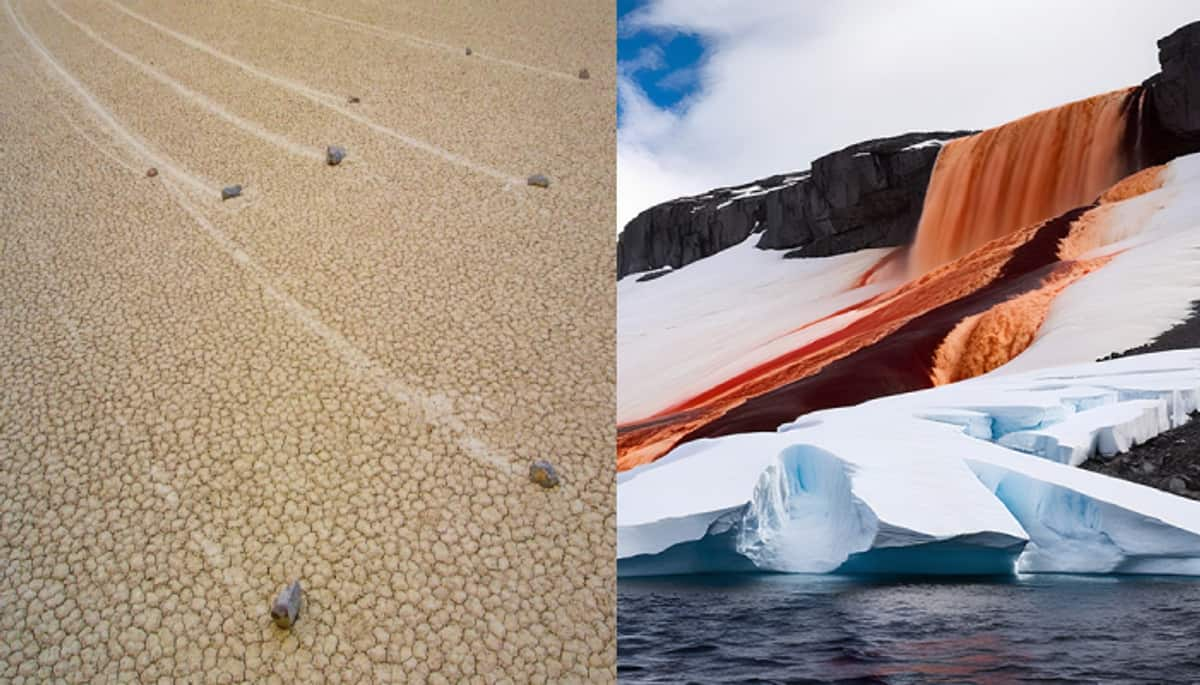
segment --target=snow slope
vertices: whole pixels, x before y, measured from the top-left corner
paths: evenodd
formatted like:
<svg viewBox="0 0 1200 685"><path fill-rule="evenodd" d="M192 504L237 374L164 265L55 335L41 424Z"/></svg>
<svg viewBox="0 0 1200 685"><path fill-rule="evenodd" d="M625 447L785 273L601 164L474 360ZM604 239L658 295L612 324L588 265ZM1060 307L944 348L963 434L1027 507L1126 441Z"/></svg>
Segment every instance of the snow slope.
<svg viewBox="0 0 1200 685"><path fill-rule="evenodd" d="M1086 458L1115 453L1183 422L1200 404L1200 350L1182 350L1022 373L994 374L927 390L886 397L852 407L814 412L771 433L748 433L684 444L659 460L618 475L618 571L621 576L719 571L979 573L1043 572L1200 574L1200 502L1072 467Z"/></svg>
<svg viewBox="0 0 1200 685"><path fill-rule="evenodd" d="M1200 298L1200 175L1200 153L1173 160L1160 171L1162 187L1114 204L1097 228L1104 232L1105 245L1082 255L1082 259L1119 252L1106 266L1078 280L1057 296L1033 343L1026 350L994 373L1007 373L1099 358L1144 344L1191 315L1191 303Z"/></svg>
<svg viewBox="0 0 1200 685"><path fill-rule="evenodd" d="M884 279L856 288L856 280L892 250L873 249L826 258L784 259L781 252L754 248L761 236L753 233L741 243L655 280L640 282L633 276L618 281L618 423L643 418L703 391L721 381L849 323L863 312L848 313L800 330L796 329L884 291L898 283Z"/></svg>

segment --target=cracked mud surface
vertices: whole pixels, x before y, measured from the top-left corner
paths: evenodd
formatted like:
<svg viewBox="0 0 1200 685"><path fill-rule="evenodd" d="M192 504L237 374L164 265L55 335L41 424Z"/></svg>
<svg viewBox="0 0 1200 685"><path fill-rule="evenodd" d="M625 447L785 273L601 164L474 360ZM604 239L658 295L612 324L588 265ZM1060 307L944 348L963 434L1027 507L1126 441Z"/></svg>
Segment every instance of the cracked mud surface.
<svg viewBox="0 0 1200 685"><path fill-rule="evenodd" d="M416 2L401 7L309 0L189 3L0 0L0 527L0 681L283 682L596 682L615 678L613 224L615 18L612 4ZM270 600L295 577L306 589L299 621L289 633L271 623ZM527 480L528 464L544 457L556 465L564 483L547 491ZM349 156L336 168L321 161L327 144L343 145ZM535 172L553 179L549 190L514 183ZM220 187L238 183L244 196L222 203ZM592 79L562 78L586 66Z"/></svg>

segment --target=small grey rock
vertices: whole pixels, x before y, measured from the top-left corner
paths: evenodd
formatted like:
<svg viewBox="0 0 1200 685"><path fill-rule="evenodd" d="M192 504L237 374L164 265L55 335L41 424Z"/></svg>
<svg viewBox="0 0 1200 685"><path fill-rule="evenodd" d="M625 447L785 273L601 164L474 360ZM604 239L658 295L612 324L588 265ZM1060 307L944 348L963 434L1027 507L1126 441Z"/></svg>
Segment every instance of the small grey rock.
<svg viewBox="0 0 1200 685"><path fill-rule="evenodd" d="M543 460L539 460L531 463L529 474L530 480L544 488L552 488L558 485L560 481L559 477L554 466L547 461Z"/></svg>
<svg viewBox="0 0 1200 685"><path fill-rule="evenodd" d="M348 103L352 104L356 104L360 102L361 101L359 97L357 96L350 96L348 99Z"/></svg>
<svg viewBox="0 0 1200 685"><path fill-rule="evenodd" d="M590 78L590 71L586 68L581 68L578 73L578 78L582 80L586 80Z"/></svg>
<svg viewBox="0 0 1200 685"><path fill-rule="evenodd" d="M1179 494L1184 494L1188 489L1186 480L1177 476L1171 478L1168 482L1168 488L1172 493Z"/></svg>
<svg viewBox="0 0 1200 685"><path fill-rule="evenodd" d="M297 579L291 584L284 588L275 599L271 609L271 616L278 627L289 630L297 620L300 608L302 591L300 583Z"/></svg>
<svg viewBox="0 0 1200 685"><path fill-rule="evenodd" d="M472 55L473 53L472 49L470 47L466 47L465 50L465 54L468 56Z"/></svg>
<svg viewBox="0 0 1200 685"><path fill-rule="evenodd" d="M1141 472L1145 474L1152 474L1157 471L1157 467L1153 463L1149 462L1144 462L1140 468Z"/></svg>
<svg viewBox="0 0 1200 685"><path fill-rule="evenodd" d="M542 174L535 174L528 177L527 184L531 186L535 186L544 188L548 188L550 184L550 181L548 177Z"/></svg>
<svg viewBox="0 0 1200 685"><path fill-rule="evenodd" d="M346 154L345 150L339 146L327 146L326 157L327 164L332 166L337 165L343 160Z"/></svg>
<svg viewBox="0 0 1200 685"><path fill-rule="evenodd" d="M237 197L242 193L242 185L231 185L222 189L221 194L222 200L226 200Z"/></svg>

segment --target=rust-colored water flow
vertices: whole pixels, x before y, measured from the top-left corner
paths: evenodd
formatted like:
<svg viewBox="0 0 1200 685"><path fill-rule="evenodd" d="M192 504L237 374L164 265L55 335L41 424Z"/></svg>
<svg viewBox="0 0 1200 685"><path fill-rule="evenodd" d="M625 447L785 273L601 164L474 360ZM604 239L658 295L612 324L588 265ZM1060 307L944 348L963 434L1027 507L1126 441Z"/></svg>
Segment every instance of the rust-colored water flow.
<svg viewBox="0 0 1200 685"><path fill-rule="evenodd" d="M948 144L941 150L932 175L909 264L910 276L918 276L964 255L991 240L1094 201L1101 192L1137 167L1126 151L1127 118L1135 111L1136 89L1130 87L1047 110Z"/></svg>

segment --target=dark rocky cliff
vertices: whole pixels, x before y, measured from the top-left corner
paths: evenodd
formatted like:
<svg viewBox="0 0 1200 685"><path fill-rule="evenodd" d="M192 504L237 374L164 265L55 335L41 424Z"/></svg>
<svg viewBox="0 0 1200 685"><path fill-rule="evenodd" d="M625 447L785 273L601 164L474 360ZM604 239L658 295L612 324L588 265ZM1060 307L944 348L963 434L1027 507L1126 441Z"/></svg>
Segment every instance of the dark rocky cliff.
<svg viewBox="0 0 1200 685"><path fill-rule="evenodd" d="M765 218L764 205L767 197L808 178L808 171L774 176L737 187L717 189L701 195L677 199L654 206L642 212L624 228L618 242L618 278L633 273L666 267L680 267L743 241Z"/></svg>
<svg viewBox="0 0 1200 685"><path fill-rule="evenodd" d="M870 247L903 245L911 240L917 225L924 194L941 142L972 133L968 131L914 133L860 143L817 159L810 170L773 176L744 185L713 190L705 194L668 201L642 212L624 228L618 243L618 277L664 267L678 268L743 241L752 233L762 233L756 246L766 249L791 249L796 256L825 256Z"/></svg>
<svg viewBox="0 0 1200 685"><path fill-rule="evenodd" d="M911 242L917 227L926 189L942 142L972 134L972 130L948 132L913 133L857 144L813 161L810 182L796 185L780 194L774 204L769 204L765 230L757 245L765 249L792 249L787 256L827 256L872 247L898 246Z"/></svg>
<svg viewBox="0 0 1200 685"><path fill-rule="evenodd" d="M1200 20L1180 28L1157 42L1161 72L1147 80L1145 84L1150 93L1159 122L1164 130L1180 138L1194 140L1200 137Z"/></svg>

